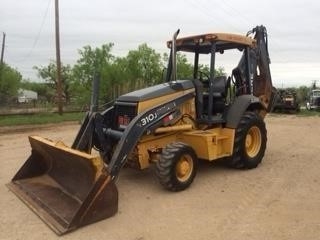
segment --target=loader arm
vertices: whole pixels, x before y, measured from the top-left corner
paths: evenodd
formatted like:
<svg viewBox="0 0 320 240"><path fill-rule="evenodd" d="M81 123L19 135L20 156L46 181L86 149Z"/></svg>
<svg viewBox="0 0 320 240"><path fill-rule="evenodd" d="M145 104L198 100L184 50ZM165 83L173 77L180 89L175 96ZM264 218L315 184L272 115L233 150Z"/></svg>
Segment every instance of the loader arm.
<svg viewBox="0 0 320 240"><path fill-rule="evenodd" d="M178 106L182 104L188 100L194 97L194 93L188 93L178 98L163 104L161 104L151 109L149 109L139 114L132 120L123 133L121 133L121 137L112 156L110 163L108 166L108 170L113 180L118 175L121 168L126 162L127 158L129 154L134 148L142 135L147 131L151 131L158 127L161 120L166 116L175 110ZM152 121L149 119L153 119Z"/></svg>

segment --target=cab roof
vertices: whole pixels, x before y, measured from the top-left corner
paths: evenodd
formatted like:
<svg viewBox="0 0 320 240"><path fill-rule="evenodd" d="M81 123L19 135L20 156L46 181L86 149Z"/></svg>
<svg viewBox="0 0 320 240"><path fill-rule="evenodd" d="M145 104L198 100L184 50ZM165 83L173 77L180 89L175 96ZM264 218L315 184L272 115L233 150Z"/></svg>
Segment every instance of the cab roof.
<svg viewBox="0 0 320 240"><path fill-rule="evenodd" d="M209 33L205 34L180 38L176 40L177 51L195 52L204 53L210 53L212 43L215 42L216 44L216 51L220 51L229 49L238 48L242 49L247 46L253 46L257 42L253 38L242 35L226 33ZM168 41L167 44L168 48L171 48L172 41Z"/></svg>

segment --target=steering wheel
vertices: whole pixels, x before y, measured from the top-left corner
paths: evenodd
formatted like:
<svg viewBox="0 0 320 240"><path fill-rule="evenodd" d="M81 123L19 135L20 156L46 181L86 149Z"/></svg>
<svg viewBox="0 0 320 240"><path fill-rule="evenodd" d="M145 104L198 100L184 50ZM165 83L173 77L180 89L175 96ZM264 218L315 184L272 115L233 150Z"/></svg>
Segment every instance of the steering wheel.
<svg viewBox="0 0 320 240"><path fill-rule="evenodd" d="M198 71L199 75L199 80L203 82L204 81L209 81L210 78L208 74L202 71Z"/></svg>
<svg viewBox="0 0 320 240"><path fill-rule="evenodd" d="M210 78L208 74L202 71L198 71L199 75L199 79L204 85L209 86L209 82Z"/></svg>

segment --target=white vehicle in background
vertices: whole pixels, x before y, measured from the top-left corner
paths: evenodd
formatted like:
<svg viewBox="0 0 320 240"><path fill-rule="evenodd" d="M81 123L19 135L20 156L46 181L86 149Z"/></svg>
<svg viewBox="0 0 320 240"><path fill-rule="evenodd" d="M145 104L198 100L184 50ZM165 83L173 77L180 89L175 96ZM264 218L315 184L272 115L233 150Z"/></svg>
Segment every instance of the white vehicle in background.
<svg viewBox="0 0 320 240"><path fill-rule="evenodd" d="M37 92L31 91L32 90L19 89L18 92L18 97L17 99L18 103L28 103L38 99L38 95Z"/></svg>

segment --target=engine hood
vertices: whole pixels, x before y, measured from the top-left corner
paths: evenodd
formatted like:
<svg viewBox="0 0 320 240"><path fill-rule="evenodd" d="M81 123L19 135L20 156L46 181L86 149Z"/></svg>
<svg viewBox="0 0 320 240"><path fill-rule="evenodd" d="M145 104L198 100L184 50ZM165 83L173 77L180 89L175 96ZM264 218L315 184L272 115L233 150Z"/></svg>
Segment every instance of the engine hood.
<svg viewBox="0 0 320 240"><path fill-rule="evenodd" d="M128 93L119 97L118 97L117 101L126 102L139 102L144 101L150 99L156 98L170 94L178 91L187 90L195 87L191 80L177 80L179 81L168 83L164 83L138 90Z"/></svg>

